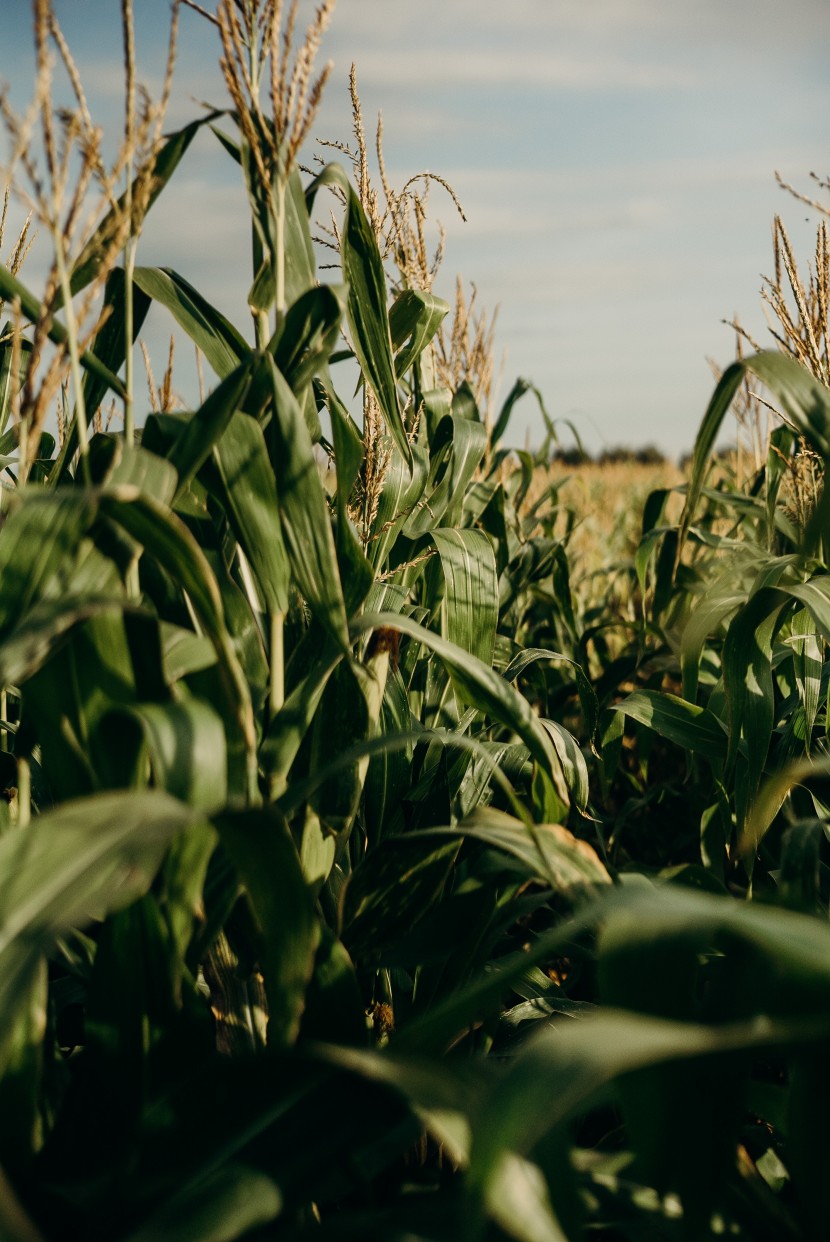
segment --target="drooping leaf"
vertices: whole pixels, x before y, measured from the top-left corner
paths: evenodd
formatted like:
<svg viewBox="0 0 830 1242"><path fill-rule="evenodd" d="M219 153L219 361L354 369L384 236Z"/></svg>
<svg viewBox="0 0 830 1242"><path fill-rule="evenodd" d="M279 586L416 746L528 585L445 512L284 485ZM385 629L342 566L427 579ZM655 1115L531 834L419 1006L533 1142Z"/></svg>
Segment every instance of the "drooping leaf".
<svg viewBox="0 0 830 1242"><path fill-rule="evenodd" d="M728 738L723 725L710 711L667 693L643 690L634 692L619 703L612 705L612 709L630 717L680 746L702 754L713 760L726 761Z"/></svg>
<svg viewBox="0 0 830 1242"><path fill-rule="evenodd" d="M36 818L25 832L7 834L0 839L0 905L3 915L0 928L0 998L5 1019L0 1048L4 1048L17 998L41 957L63 930L124 907L146 891L158 869L164 851L175 834L192 822L194 811L161 791L107 793L65 804Z"/></svg>
<svg viewBox="0 0 830 1242"><path fill-rule="evenodd" d="M180 275L171 269L136 267L133 276L135 285L149 297L167 308L180 326L197 346L220 378L228 376L248 355L249 347L237 329L192 286Z"/></svg>
<svg viewBox="0 0 830 1242"><path fill-rule="evenodd" d="M461 699L512 729L522 738L533 756L543 767L567 800L561 766L550 738L524 698L492 669L474 656L421 626L409 618L390 613L364 615L353 624L361 632L381 628L396 630L423 644L437 655L445 666Z"/></svg>

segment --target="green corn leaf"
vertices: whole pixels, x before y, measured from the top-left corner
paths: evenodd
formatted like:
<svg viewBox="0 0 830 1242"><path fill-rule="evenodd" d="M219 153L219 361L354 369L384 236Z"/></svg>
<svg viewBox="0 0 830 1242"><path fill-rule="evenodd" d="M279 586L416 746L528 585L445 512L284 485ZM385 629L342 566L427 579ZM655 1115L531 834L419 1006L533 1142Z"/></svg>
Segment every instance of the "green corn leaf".
<svg viewBox="0 0 830 1242"><path fill-rule="evenodd" d="M97 336L91 351L112 373L117 373L124 364L127 349L125 305L126 296L124 272L122 268L114 268L109 274L105 283L103 312L108 316ZM98 376L90 371L84 380L84 397L87 416L91 419L105 397L108 385ZM132 289L133 342L137 339L147 315L151 300L139 287Z"/></svg>
<svg viewBox="0 0 830 1242"><path fill-rule="evenodd" d="M325 495L314 458L311 443L302 413L292 391L268 354L263 361L273 400L273 413L267 431L271 439L271 460L275 475L284 537L294 577L311 610L330 635L345 650L349 647L345 604L341 587L334 541Z"/></svg>
<svg viewBox="0 0 830 1242"><path fill-rule="evenodd" d="M776 403L789 420L814 446L826 460L830 449L830 391L792 358L778 352L762 352L734 363L724 371L711 399L696 439L685 505L679 528L677 555L678 561L696 511L705 480L707 468L718 432L731 404L747 374L753 374L769 389Z"/></svg>
<svg viewBox="0 0 830 1242"><path fill-rule="evenodd" d="M11 411L13 394L22 389L32 352L32 343L21 335L18 341L17 376L13 376L13 364L16 352L13 337L13 327L8 323L3 326L0 337L5 342L0 348L0 436L6 432Z"/></svg>
<svg viewBox="0 0 830 1242"><path fill-rule="evenodd" d="M165 680L170 687L189 674L209 668L216 663L216 654L213 645L206 636L196 634L191 630L163 621L160 626L162 639L162 655Z"/></svg>
<svg viewBox="0 0 830 1242"><path fill-rule="evenodd" d="M731 574L729 583L714 583L707 592L706 598L697 602L682 633L680 649L680 659L683 681L683 697L689 702L694 703L697 697L701 660L706 641L718 630L722 623L746 601L746 591L732 589Z"/></svg>
<svg viewBox="0 0 830 1242"><path fill-rule="evenodd" d="M226 628L219 589L204 554L188 529L172 512L132 487L118 486L105 490L100 499L101 509L147 550L187 593L200 621L216 652L221 683L228 711L227 723L231 724L236 735L234 749L244 766L245 797L253 787L255 735L251 694Z"/></svg>
<svg viewBox="0 0 830 1242"><path fill-rule="evenodd" d="M775 707L772 665L772 642L783 606L780 593L769 588L756 593L730 623L723 649L723 671L729 722L729 762L733 761L737 754L739 742L744 739L746 761L746 790L738 793L738 813L741 824L757 793L769 749L775 718Z"/></svg>
<svg viewBox="0 0 830 1242"><path fill-rule="evenodd" d="M524 698L492 669L474 656L406 617L391 613L362 616L352 626L358 632L387 628L398 631L421 643L436 654L444 665L460 698L517 733L554 783L564 800L569 800L559 759L549 735Z"/></svg>
<svg viewBox="0 0 830 1242"><path fill-rule="evenodd" d="M65 596L59 600L41 600L26 612L20 623L0 641L0 686L21 685L38 672L51 657L72 629L84 621L103 614L121 612L126 604L124 596L113 587L111 594Z"/></svg>
<svg viewBox="0 0 830 1242"><path fill-rule="evenodd" d="M286 613L289 607L290 567L284 542L276 489L261 424L247 414L236 412L232 416L224 433L214 448L214 459L224 487L223 499L238 541L252 569L266 610L271 613Z"/></svg>
<svg viewBox="0 0 830 1242"><path fill-rule="evenodd" d="M113 462L106 475L106 485L130 485L148 493L160 504L172 504L175 495L177 483L176 471L171 463L138 445L128 446L120 437L114 440L115 450Z"/></svg>
<svg viewBox="0 0 830 1242"><path fill-rule="evenodd" d="M796 681L805 717L805 750L809 753L811 739L818 711L821 693L822 652L820 643L815 630L815 625L807 608L801 608L794 614L792 621L792 631L793 659Z"/></svg>
<svg viewBox="0 0 830 1242"><path fill-rule="evenodd" d="M23 315L33 323L38 321L42 312L41 302L4 266L0 266L0 298L7 301L19 301ZM90 350L84 350L80 357L80 364L120 398L126 397L126 390L121 380ZM68 338L66 329L59 319L53 318L47 329L48 338L55 344L66 345Z"/></svg>
<svg viewBox="0 0 830 1242"><path fill-rule="evenodd" d="M405 460L393 447L391 451L384 477L368 550L368 556L376 571L385 564L399 535L424 494L429 471L428 457L425 448L418 444L412 445L412 467L410 472Z"/></svg>
<svg viewBox="0 0 830 1242"><path fill-rule="evenodd" d="M395 751L384 750L370 759L364 790L363 811L369 843L374 844L384 836L401 814L401 801L410 788L412 754L413 748L409 746ZM409 733L413 730L408 697L399 669L389 671L379 719L379 736L386 737Z"/></svg>
<svg viewBox="0 0 830 1242"><path fill-rule="evenodd" d="M275 807L220 816L216 821L222 843L236 866L246 887L254 914L263 932L263 965L269 1008L268 1041L275 1048L291 1045L296 1038L305 1001L305 992L312 975L320 931L310 890L306 885L296 848L284 820Z"/></svg>
<svg viewBox="0 0 830 1242"><path fill-rule="evenodd" d="M137 236L144 218L169 182L199 129L224 113L213 111L172 134L137 173L131 188L131 200L133 204L132 232ZM102 263L111 252L112 245L121 230L126 202L126 192L102 221L76 261L70 276L70 287L75 294L88 285L98 273ZM145 188L149 184L149 194L145 194ZM138 213L141 203L144 211Z"/></svg>
<svg viewBox="0 0 830 1242"><path fill-rule="evenodd" d="M124 728L129 725L138 731L147 749L156 787L164 789L184 803L209 814L220 810L227 802L227 766L225 734L221 718L207 703L195 699L180 702L139 704L121 713L111 713L103 727Z"/></svg>
<svg viewBox="0 0 830 1242"><path fill-rule="evenodd" d="M445 581L445 593L442 608L442 634L452 643L471 653L487 665L492 665L498 614L498 585L495 560L490 540L481 531L440 529L432 532L430 537L438 552Z"/></svg>
<svg viewBox="0 0 830 1242"><path fill-rule="evenodd" d="M597 885L611 885L611 878L591 846L573 836L567 829L557 824L527 824L490 807L479 808L454 828L428 829L416 835L427 841L431 836L460 835L474 839L515 858L527 867L528 875L543 881L556 891L567 892Z"/></svg>
<svg viewBox="0 0 830 1242"><path fill-rule="evenodd" d="M418 504L402 528L404 534L412 539L431 532L438 523L448 528L459 525L467 488L484 455L487 441L484 425L453 415L443 418L432 441L429 480Z"/></svg>
<svg viewBox="0 0 830 1242"><path fill-rule="evenodd" d="M306 646L314 644L317 649L310 668L290 690L281 709L270 723L260 749L260 761L265 772L278 783L284 782L317 711L328 681L343 656L342 648L326 637L321 644L319 632L308 635L305 641Z"/></svg>
<svg viewBox="0 0 830 1242"><path fill-rule="evenodd" d="M364 602L374 580L374 571L353 528L349 512L349 501L363 461L364 453L363 440L348 412L332 389L322 388L331 419L337 481L336 501L337 513L336 547L348 617L353 615Z"/></svg>
<svg viewBox="0 0 830 1242"><path fill-rule="evenodd" d="M599 719L599 704L596 692L580 663L572 658L556 652L537 648L526 648L518 653L504 671L504 679L513 683L532 664L542 660L560 662L569 665L573 671L575 684L586 728L591 738L595 737Z"/></svg>
<svg viewBox="0 0 830 1242"><path fill-rule="evenodd" d="M383 414L389 432L401 456L411 472L412 453L398 397L387 304L386 280L375 236L355 192L349 184L347 191L347 206L341 245L343 274L349 286L348 317L352 341L365 381L370 385Z"/></svg>
<svg viewBox="0 0 830 1242"><path fill-rule="evenodd" d="M306 384L322 369L326 367L339 336L341 323L346 310L347 290L344 285L322 285L307 290L289 307L268 347L278 367L298 397Z"/></svg>
<svg viewBox="0 0 830 1242"><path fill-rule="evenodd" d="M344 942L353 956L382 956L385 948L407 935L430 911L444 890L461 846L460 840L445 841L415 833L387 839L367 856L355 870L346 886L343 899Z"/></svg>
<svg viewBox="0 0 830 1242"><path fill-rule="evenodd" d="M171 269L136 267L133 276L134 284L148 296L168 309L178 324L202 352L208 362L220 378L228 376L250 353L249 347L237 329L181 276Z"/></svg>
<svg viewBox="0 0 830 1242"><path fill-rule="evenodd" d="M275 1182L263 1173L232 1160L167 1200L140 1227L125 1238L125 1242L231 1242L258 1227L265 1226L280 1214L282 1207L282 1196Z"/></svg>
<svg viewBox="0 0 830 1242"><path fill-rule="evenodd" d="M199 410L185 420L181 418L181 429L165 454L178 475L177 500L181 497L222 436L235 412L241 408L250 387L250 364L246 361L229 373L207 398ZM157 421L152 415L148 422L154 432Z"/></svg>
<svg viewBox="0 0 830 1242"><path fill-rule="evenodd" d="M433 294L406 288L398 295L389 313L389 324L393 349L397 351L395 358L395 371L397 378L401 379L420 357L435 336L441 323L449 312L449 305L445 300Z"/></svg>
<svg viewBox="0 0 830 1242"><path fill-rule="evenodd" d="M589 795L589 775L585 759L581 749L575 738L558 722L551 720L542 720L543 725L551 737L554 744L570 795L576 808L581 812L586 811Z"/></svg>
<svg viewBox="0 0 830 1242"><path fill-rule="evenodd" d="M80 495L74 490L59 493L27 492L6 518L0 541L0 580L4 584L0 596L0 634L17 621L44 592L62 568L73 562L81 540L94 519L96 512L94 500L86 495Z"/></svg>
<svg viewBox="0 0 830 1242"><path fill-rule="evenodd" d="M830 642L830 576L821 574L803 583L789 583L780 585L782 590L805 605L818 628L826 641Z"/></svg>
<svg viewBox="0 0 830 1242"><path fill-rule="evenodd" d="M50 950L60 932L128 905L146 891L158 870L164 852L174 835L192 823L195 812L163 792L148 791L108 793L69 803L38 817L24 832L9 833L0 838L0 967L0 1010L4 1016L0 1030L0 1063L3 1059L18 998L44 952Z"/></svg>
<svg viewBox="0 0 830 1242"><path fill-rule="evenodd" d="M633 692L621 702L612 705L611 709L629 717L683 748L699 753L714 761L724 762L727 756L728 738L722 723L710 711L667 693L643 690Z"/></svg>
<svg viewBox="0 0 830 1242"><path fill-rule="evenodd" d="M738 853L743 854L755 852L765 833L773 822L783 803L793 787L814 778L826 777L830 772L830 761L826 758L817 756L791 761L769 776L762 784L744 825L738 845Z"/></svg>

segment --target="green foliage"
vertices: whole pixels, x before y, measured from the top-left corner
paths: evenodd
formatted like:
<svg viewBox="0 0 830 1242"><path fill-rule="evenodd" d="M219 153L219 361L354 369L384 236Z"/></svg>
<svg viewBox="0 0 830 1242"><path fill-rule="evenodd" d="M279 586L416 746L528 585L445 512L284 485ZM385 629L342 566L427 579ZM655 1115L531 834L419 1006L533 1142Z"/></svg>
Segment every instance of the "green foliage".
<svg viewBox="0 0 830 1242"><path fill-rule="evenodd" d="M219 137L246 180L254 240L250 340L174 271L118 265L109 244L125 201L107 213L69 275L76 294L98 277L110 314L80 359L73 400L91 416L108 391L126 394L130 337L155 302L203 352L218 380L197 410L149 413L139 437L102 431L88 444L72 424L61 447L4 433L0 554L0 772L0 1233L11 1238L382 1238L563 1240L595 1232L629 1238L817 1238L825 1228L830 994L828 737L830 602L825 499L806 512L787 503L783 465L799 450L791 430L776 431L765 468L744 488L709 466L717 432L745 373L756 375L827 470L830 453L830 393L789 358L762 353L727 370L704 417L678 522L666 487L648 497L631 557L606 569L626 600L576 584L572 542L577 516L538 481L557 433L542 405L548 440L537 456L501 447L515 402L534 386L517 380L489 433L466 375L451 389L436 386L435 345L447 304L385 271L376 217L339 168L327 168L310 184L236 111L237 138ZM325 186L340 194L340 282L317 283L311 211ZM362 390L380 413L359 423L331 376L344 324ZM1 425L12 410L14 364L35 388L39 358L28 336L0 360ZM209 114L160 145L145 214L168 182ZM8 272L0 290L38 324L45 307ZM47 317L53 342L72 335L56 301ZM272 154L265 183L254 142Z"/></svg>

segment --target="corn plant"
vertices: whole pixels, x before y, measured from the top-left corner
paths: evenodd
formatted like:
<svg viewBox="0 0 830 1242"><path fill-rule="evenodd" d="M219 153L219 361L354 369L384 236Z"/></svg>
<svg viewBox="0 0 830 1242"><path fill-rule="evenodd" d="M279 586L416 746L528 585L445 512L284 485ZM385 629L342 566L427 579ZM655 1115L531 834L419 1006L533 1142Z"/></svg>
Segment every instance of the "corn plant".
<svg viewBox="0 0 830 1242"><path fill-rule="evenodd" d="M8 113L14 156L54 246L53 272L41 296L28 289L16 258L0 274L9 321L0 338L0 436L4 471L0 539L0 675L5 798L0 805L0 1225L8 1238L473 1238L566 1239L598 1229L620 1237L817 1237L826 1218L823 1050L830 1035L824 797L828 606L823 497L805 519L787 509L782 479L802 440L827 461L827 388L792 359L762 352L724 373L700 431L679 525L659 492L647 501L625 614L582 599L555 497L529 498L557 431L542 404L548 439L536 458L503 447L514 404L533 387L520 380L494 415L485 328L458 297L452 327L423 255L424 198L372 187L358 115L354 182L336 162L304 173L297 162L327 76L313 66L333 5L322 4L295 51L298 3L221 0L214 13L188 0L180 17L214 24L230 101L162 138L163 105L136 109L131 4L123 4L127 98L124 151L105 168L68 45L47 0L35 0L47 180L40 178L28 128ZM141 226L199 134L237 167L250 203L250 324L236 325L175 270L141 266ZM746 372L760 376L789 418L748 492L706 480L715 434ZM131 357L150 304L164 307L213 373L197 409L175 408L168 374L161 400L142 418ZM48 100L49 44L65 62L78 102L59 139ZM321 280L314 224L321 202L333 207L338 280ZM71 229L92 186L102 195L90 232ZM123 431L108 428L101 413L113 396L123 407ZM347 358L358 377L358 413L340 379ZM79 186L68 188L76 139L86 162ZM57 397L61 416L57 444L44 424Z"/></svg>

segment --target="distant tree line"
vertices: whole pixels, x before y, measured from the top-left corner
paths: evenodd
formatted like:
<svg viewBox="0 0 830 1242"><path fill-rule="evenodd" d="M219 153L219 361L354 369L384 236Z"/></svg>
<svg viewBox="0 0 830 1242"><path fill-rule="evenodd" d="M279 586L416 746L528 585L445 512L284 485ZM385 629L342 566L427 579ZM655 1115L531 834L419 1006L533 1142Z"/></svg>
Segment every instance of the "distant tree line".
<svg viewBox="0 0 830 1242"><path fill-rule="evenodd" d="M638 448L618 445L605 448L593 455L575 446L570 448L558 448L554 455L554 460L569 466L576 466L589 463L601 465L619 464L664 465L669 460L662 451L652 443Z"/></svg>

